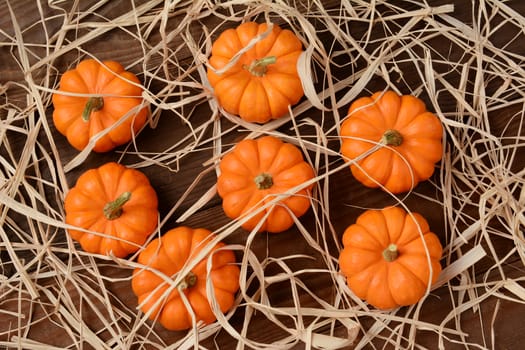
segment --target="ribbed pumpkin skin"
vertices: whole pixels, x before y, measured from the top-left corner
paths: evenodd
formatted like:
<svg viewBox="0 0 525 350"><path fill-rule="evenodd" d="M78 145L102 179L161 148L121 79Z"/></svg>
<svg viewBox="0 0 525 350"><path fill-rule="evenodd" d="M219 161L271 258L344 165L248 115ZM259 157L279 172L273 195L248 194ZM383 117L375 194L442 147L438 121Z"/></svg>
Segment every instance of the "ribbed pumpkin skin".
<svg viewBox="0 0 525 350"><path fill-rule="evenodd" d="M91 137L110 127L125 115L129 114L125 121L97 141L93 149L96 152L107 152L122 144L129 142L132 138L132 133L138 132L146 122L148 111L147 107L143 107L135 113L128 113L143 102L139 79L132 73L127 71L116 61L105 61L101 64L93 59L87 59L79 63L77 67L64 73L61 78L59 89L52 97L54 107L53 118L54 124L57 130L66 137L69 143L78 150L83 150L87 145ZM82 116L89 99L87 96L78 96L70 95L66 93L84 94L102 98L102 106L88 114L88 121Z"/></svg>
<svg viewBox="0 0 525 350"><path fill-rule="evenodd" d="M438 237L430 231L427 221L418 213L412 213L413 217L404 210L397 207L393 207L380 210L369 210L360 215L355 224L350 225L345 231L342 238L344 247L340 253L339 260L341 273L346 277L347 283L355 295L377 308L382 309L388 309L415 304L423 297L426 292L428 284L436 281L441 271L440 261L442 254L442 247ZM391 261L387 261L383 254L393 243L397 249L397 257ZM425 251L425 243L429 254Z"/></svg>
<svg viewBox="0 0 525 350"><path fill-rule="evenodd" d="M191 312L195 313L196 321L202 321L207 324L214 322L216 317L212 310L206 293L207 263L208 255L191 269L193 280L181 290L190 303L192 311L187 310L178 288L171 286L154 271L136 268L132 278L132 288L144 313L151 312L150 319L156 320L168 330L184 330L192 327ZM162 237L151 241L138 257L138 263L159 271L169 278L174 276L214 238L210 231L202 228L194 229L185 226L172 229L165 233ZM239 280L240 272L239 268L235 263L234 253L230 250L223 249L224 243L220 242L212 248L212 262L210 276L213 286L216 300L222 313L228 311L234 304L235 294L239 288ZM166 298L156 305L168 288L172 289Z"/></svg>
<svg viewBox="0 0 525 350"><path fill-rule="evenodd" d="M304 95L302 85L296 67L298 58L302 51L302 44L292 31L283 29L274 24L272 31L268 36L260 41L251 49L244 53L234 65L222 74L216 74L212 69L208 69L208 78L218 102L227 112L236 115L249 122L264 123L272 119L279 119L288 113L288 106L296 104ZM221 69L226 66L231 59L254 38L264 33L269 27L266 23L247 22L235 28L224 30L213 44L209 64L216 70ZM248 68L257 60L263 59L274 56L275 61L258 70L259 74L255 74Z"/></svg>
<svg viewBox="0 0 525 350"><path fill-rule="evenodd" d="M395 194L410 191L420 182L429 179L433 173L437 162L441 159L443 150L442 141L443 127L438 117L427 110L422 100L409 94L401 96L392 91L374 93L371 97L361 97L351 104L348 112L348 116L343 122L340 130L341 144L341 152L345 159L356 159L372 149L378 142L382 142L385 132L395 130L403 137L400 145L390 145L380 148L350 167L355 178L367 187L376 188L382 185L389 191Z"/></svg>
<svg viewBox="0 0 525 350"><path fill-rule="evenodd" d="M118 257L124 257L137 251L145 242L148 236L154 232L158 222L158 201L156 193L148 179L142 172L110 161L98 168L88 170L79 177L76 184L67 194L64 201L66 215L65 222L97 233L90 233L72 229L67 231L73 239L79 242L84 251L106 255L110 253ZM129 199L121 207L121 214L113 219L108 219L104 213L105 206L123 195L125 193L130 193Z"/></svg>
<svg viewBox="0 0 525 350"><path fill-rule="evenodd" d="M217 181L218 194L223 198L223 210L227 216L234 219L241 218L258 210L265 204L275 199L275 197L285 193L314 177L314 172L311 166L305 161L301 152L296 146L283 142L274 136L267 136L254 140L243 140L236 145L233 150L224 156L220 163L220 169L221 173ZM285 231L294 224L290 211L297 217L301 216L310 208L310 191L313 185L309 185L293 194L284 196L278 203L263 210L244 223L242 227L247 230L253 230L265 216L269 212L268 216L261 225L259 231L266 231L274 233ZM269 175L272 179L272 185L267 188L259 189L256 180L260 175Z"/></svg>

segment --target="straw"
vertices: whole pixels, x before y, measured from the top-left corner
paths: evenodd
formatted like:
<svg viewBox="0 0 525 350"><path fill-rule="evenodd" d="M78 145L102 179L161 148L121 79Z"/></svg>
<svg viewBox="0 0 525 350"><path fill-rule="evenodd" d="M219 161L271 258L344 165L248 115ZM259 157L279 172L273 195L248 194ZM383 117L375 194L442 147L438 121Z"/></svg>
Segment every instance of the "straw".
<svg viewBox="0 0 525 350"><path fill-rule="evenodd" d="M215 348L220 339L227 339L238 349L286 349L296 346L312 349L365 348L369 343L409 349L423 349L421 338L429 334L442 350L452 343L461 347L491 348L498 344L497 323L503 302L525 303L524 265L525 261L525 174L524 164L525 58L521 49L525 18L507 2L494 0L479 1L464 13L468 20L457 19L454 5L431 6L427 2L378 0L374 1L166 1L152 0L122 5L120 13L112 13L113 2L100 0L84 4L59 1L37 2L31 24L16 12L14 2L6 1L5 13L11 27L0 29L1 58L9 62L9 80L0 81L0 282L0 346L11 348L52 349L64 347L41 337L48 325L62 329L67 348L92 348L182 349ZM96 137L84 152L73 152L53 127L51 95L57 91L59 75L84 58L106 59L110 53L97 51L97 40L130 40L136 48L122 57L126 68L136 73L144 87L143 98L151 113L147 125L126 145L112 155L123 164L152 173L168 172L175 177L191 169L195 177L176 189L180 196L174 203L162 203L166 213L160 220L156 238L173 225L196 224L217 212L216 187L206 179L218 175L218 160L243 138L273 135L299 146L316 172L310 199L312 207L306 219L296 217L291 236L309 249L284 256L273 256L274 237L245 231L240 227L250 216L236 220L207 218L216 238L176 276L163 276L173 286L221 240L237 253L241 270L240 288L233 311L221 314L210 285L207 292L218 321L207 326L196 322L188 332L167 332L141 312L129 288L132 269L141 268L133 256L127 259L85 253L67 234L62 201L84 166L97 157L90 152ZM359 184L334 183L334 177L348 172L348 164L357 162L340 156L338 131L350 103L357 97L388 89L421 97L444 125L444 152L425 193L416 190L400 198L385 192L389 202L413 210L403 200L410 196L442 209L443 222L430 223L445 230L438 233L444 246L443 273L417 305L385 311L376 310L354 296L338 270L338 253L341 248L340 223L334 221L339 206L329 188L360 190ZM261 125L251 124L222 110L214 96L206 75L212 42L220 32L250 19L291 29L305 46L297 66L306 97L283 118ZM481 335L484 340L476 344L462 328L463 315L495 299L495 308L489 319L478 318L480 328L491 329ZM156 133L169 122L182 138L161 142L153 150L142 135ZM368 205L352 192L352 202L342 204L355 217ZM440 319L425 314L427 304L448 308ZM305 183L282 195L288 196L309 185ZM279 198L272 198L261 211L277 203ZM265 324L265 330L253 329L253 324ZM324 288L317 288L311 281L322 281ZM451 299L436 301L436 294ZM271 293L279 291L278 302ZM263 39L265 32L250 43Z"/></svg>

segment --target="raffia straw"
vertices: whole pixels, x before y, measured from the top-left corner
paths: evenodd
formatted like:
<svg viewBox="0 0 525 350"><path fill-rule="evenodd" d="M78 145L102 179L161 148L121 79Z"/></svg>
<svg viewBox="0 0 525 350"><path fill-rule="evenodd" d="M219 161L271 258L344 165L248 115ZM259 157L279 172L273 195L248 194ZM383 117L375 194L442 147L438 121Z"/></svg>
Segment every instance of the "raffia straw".
<svg viewBox="0 0 525 350"><path fill-rule="evenodd" d="M480 1L467 22L456 19L451 4L435 7L407 1L412 11L384 0L371 2L345 0L330 8L319 1L303 0L296 8L284 1L146 1L115 17L102 13L110 1L93 1L86 11L64 9L61 1L37 2L38 21L23 29L10 3L6 2L13 29L5 33L0 46L8 48L20 66L22 81L2 82L0 93L5 97L0 108L0 206L0 252L9 259L0 265L0 317L17 318L7 329L0 329L0 346L16 348L53 349L53 345L32 338L32 332L45 321L63 328L72 349L88 344L98 349L117 348L190 349L213 343L214 336L226 333L236 340L237 349L286 349L298 344L308 348L364 348L370 341L412 349L421 348L416 331L434 333L442 350L449 342L483 349L484 344L471 344L467 333L450 325L460 325L465 311L479 311L484 300L498 299L492 320L482 320L491 328L486 341L497 345L495 321L501 302L525 303L524 278L510 275L504 267L509 264L523 269L525 262L525 170L515 165L524 147L525 58L505 46L495 46L492 39L506 26L517 31L508 43L522 40L525 18L503 1ZM254 251L259 235L249 231L243 246L232 240L248 216L215 229L216 238L176 276L161 276L172 286L221 240L241 255L241 286L235 305L245 311L241 320L234 310L220 314L210 286L207 292L218 321L208 326L197 324L169 345L147 317L111 291L110 284L130 280L129 270L143 267L131 259L99 256L81 251L64 232L62 201L69 188L70 174L84 163L90 149L69 160L62 160L48 116L51 94L57 90L56 76L77 62L56 63L68 54L97 58L97 53L84 49L103 35L111 36L115 31L140 43L141 53L133 57L130 65L143 78L144 102L152 110L148 126L155 129L168 112L188 131L185 136L162 150L144 152L138 134L119 156L123 162L133 155L127 165L138 168L159 167L177 173L187 157L201 151L210 154L177 203L168 204L169 214L158 223L163 230L170 218L184 224L215 197L215 186L208 187L200 199L189 202L204 176L217 170L218 159L232 148L222 140L241 131L246 139L271 134L300 147L317 174L311 200L314 224L309 229L296 217L296 231L320 258L314 268L309 257L301 253L279 258ZM442 203L445 222L443 272L420 303L412 307L380 312L355 297L338 271L337 256L332 247L341 248L340 235L332 223L330 177L347 168L337 150L338 129L347 107L356 97L367 94L376 81L384 82L383 88L425 97L444 125L446 148L432 183L437 197L412 193L433 203ZM205 75L212 41L222 29L253 18L287 26L300 37L305 47L298 66L306 97L283 118L263 125L252 125L220 109ZM444 290L452 297L447 315L436 323L422 321L422 306L433 293ZM280 339L253 338L249 323L263 317L284 334ZM305 282L312 276L324 276L333 283L332 299L326 300ZM289 305L273 304L265 288L285 284ZM44 5L56 10L52 17L63 24L53 33L47 28ZM505 112L512 113L503 128L495 128L490 116ZM42 26L44 41L29 42L25 33ZM491 259L494 265L483 274L477 273L480 260ZM450 53L436 51L431 43L438 40L451 46ZM513 242L509 251L498 251L495 239ZM209 114L196 119L196 106L209 105ZM98 330L86 322L86 311L102 325ZM409 65L418 76L407 79L401 73ZM105 273L107 266L123 271L118 278ZM23 100L10 97L13 90L22 91ZM361 35L353 34L354 25L366 29ZM22 147L9 137L14 134L23 141ZM362 203L346 203L354 209L362 208ZM333 37L333 43L322 42L322 37ZM298 260L305 268L292 270ZM487 88L496 81L498 86L493 92ZM148 88L160 85L161 89L153 93ZM301 301L306 295L314 304ZM207 28L207 20L217 24ZM275 197L267 206L278 203ZM449 79L452 71L458 79Z"/></svg>

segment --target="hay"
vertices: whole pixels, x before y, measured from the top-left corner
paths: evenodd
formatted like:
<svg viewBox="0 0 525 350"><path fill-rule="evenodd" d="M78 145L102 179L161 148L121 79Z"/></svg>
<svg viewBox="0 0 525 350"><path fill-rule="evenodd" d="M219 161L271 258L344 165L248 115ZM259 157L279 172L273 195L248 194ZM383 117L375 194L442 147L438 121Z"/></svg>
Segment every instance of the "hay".
<svg viewBox="0 0 525 350"><path fill-rule="evenodd" d="M129 8L115 14L113 2L100 0L87 6L60 1L36 2L32 15L37 22L23 23L22 9L8 0L2 13L10 16L10 27L0 30L1 59L19 70L2 77L0 115L0 254L0 347L33 349L80 348L193 349L218 346L222 337L236 339L236 348L283 349L299 344L308 348L364 348L370 342L421 350L420 338L429 333L437 337L440 350L449 342L480 348L490 348L498 342L494 329L501 300L525 304L524 270L525 258L525 172L524 165L525 57L522 46L525 18L506 2L494 0L479 1L468 15L469 22L457 20L454 5L433 6L413 1L298 1L158 1L130 2ZM99 41L128 40L139 50L123 54L128 68L138 74L146 89L143 96L152 113L148 124L130 144L116 153L117 159L142 170L161 169L175 175L188 165L188 160L200 159L200 173L181 190L178 202L168 203L155 237L175 223L198 223L199 214L217 199L213 179L218 159L239 139L271 134L298 145L318 174L312 198L312 225L296 219L296 230L311 250L307 253L291 252L289 256L274 256L259 242L266 240L254 232L239 234L242 220L215 227L218 240L223 240L241 256L241 289L234 309L207 327L197 324L186 333L171 335L155 325L130 302L131 295L117 293L129 289L131 269L138 267L134 260L92 255L80 250L64 232L62 199L88 160L94 161L89 148L79 154L67 150L51 123L51 94L56 90L60 74L86 56L102 60ZM429 181L430 192L410 194L443 209L444 272L419 304L387 312L375 311L353 296L338 272L337 257L341 234L333 221L333 176L349 170L338 154L337 130L349 104L359 96L385 88L422 97L443 122L446 147L435 177ZM223 29L253 19L285 26L295 31L306 47L298 65L306 97L283 118L263 125L249 124L219 109L205 75L213 38ZM481 303L496 297L497 303L491 319L480 322L490 323L491 334L483 334L484 342L473 344L461 326L464 312L480 312ZM165 141L153 151L141 143L140 134L156 127L168 117L185 130L181 139ZM449 311L437 322L424 315L424 305L438 290L450 297ZM333 285L329 293L312 288L310 278L322 278ZM48 327L62 329L62 340L38 338ZM261 337L251 324L260 319L273 337ZM356 214L367 205L356 201L345 205ZM288 303L274 303L271 292L279 291ZM401 198L389 196L396 204L405 205Z"/></svg>

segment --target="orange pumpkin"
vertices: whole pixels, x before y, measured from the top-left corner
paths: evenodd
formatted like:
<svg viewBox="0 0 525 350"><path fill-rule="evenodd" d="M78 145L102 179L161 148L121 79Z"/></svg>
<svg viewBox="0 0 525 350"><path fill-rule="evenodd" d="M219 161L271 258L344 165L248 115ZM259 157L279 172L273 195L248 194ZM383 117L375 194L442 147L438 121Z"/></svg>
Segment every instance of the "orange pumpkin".
<svg viewBox="0 0 525 350"><path fill-rule="evenodd" d="M443 130L440 120L432 113L427 111L423 101L411 95L401 96L392 91L374 93L371 97L363 97L353 102L349 109L348 116L341 125L340 134L342 143L341 152L346 159L356 159L371 151L371 153L350 166L354 177L366 186L374 188L382 186L387 190L393 193L400 193L412 190L420 182L426 180L434 173L435 163L442 158L442 136ZM378 142L384 146L372 151Z"/></svg>
<svg viewBox="0 0 525 350"><path fill-rule="evenodd" d="M259 231L280 232L290 228L293 224L293 219L290 212L298 218L307 211L310 205L310 185L298 191L292 195L285 195L276 205L272 205L264 210L260 210L262 206L287 192L291 189L313 178L314 172L311 166L305 161L301 152L296 146L283 142L274 136L266 136L255 140L244 140L238 143L230 153L226 154L220 162L220 173L217 183L218 194L223 198L223 208L227 216L231 218L240 218L246 215L254 215L241 226L247 230L252 230L265 216L269 212ZM260 213L253 214L256 210Z"/></svg>
<svg viewBox="0 0 525 350"><path fill-rule="evenodd" d="M208 258L212 258L209 279L213 285L215 299L221 311L225 312L232 308L239 283L240 269L235 263L235 257L233 252L224 248L224 243L220 242L213 247L211 253L196 264L176 288L166 281L175 277L214 237L209 230L200 228L178 227L167 232L160 238L154 240L139 254L138 262L148 267L148 269L135 268L132 279L132 288L144 313L151 312L150 319L157 320L168 330L185 330L192 326L191 314L194 313L197 322L202 321L206 324L213 323L216 319L207 296L207 268ZM187 298L192 310L188 311L184 303L181 293ZM165 278L160 277L158 272L164 274Z"/></svg>
<svg viewBox="0 0 525 350"><path fill-rule="evenodd" d="M124 122L110 131L97 141L93 149L96 152L106 152L131 140L132 134L137 132L144 125L149 111L145 107L132 113L132 110L144 102L141 96L143 90L138 79L133 73L126 71L119 63L112 61L105 61L101 64L93 59L88 59L79 63L77 67L64 73L60 80L60 86L57 92L53 94L52 99L54 107L53 118L55 126L60 133L66 136L70 144L78 150L83 150L87 145L91 137L110 127L123 117L127 116Z"/></svg>
<svg viewBox="0 0 525 350"><path fill-rule="evenodd" d="M386 309L415 304L426 294L428 284L436 281L441 270L440 260L442 253L442 247L438 238L434 233L430 232L428 223L419 213L408 214L404 209L392 207L381 210L369 210L360 215L355 224L350 225L345 231L342 237L344 248L340 253L339 260L341 272L346 277L348 286L360 298L379 309Z"/></svg>
<svg viewBox="0 0 525 350"><path fill-rule="evenodd" d="M247 22L235 28L224 30L213 44L209 64L214 69L208 69L208 78L219 104L228 112L237 115L248 122L264 123L272 119L280 118L288 113L288 106L296 104L304 94L296 66L298 58L302 51L302 44L292 31L283 29L274 24L271 33L244 53L233 66L220 74L216 74L214 70L223 69L235 55L255 38L268 30L268 25L264 23Z"/></svg>
<svg viewBox="0 0 525 350"><path fill-rule="evenodd" d="M76 184L67 194L65 198L65 222L93 232L88 232L72 229L68 230L71 237L80 243L81 247L88 252L102 254L112 254L118 257L124 257L137 251L140 246L144 244L148 236L153 233L158 223L157 196L147 177L140 171L112 162L95 169L88 170L79 177Z"/></svg>

